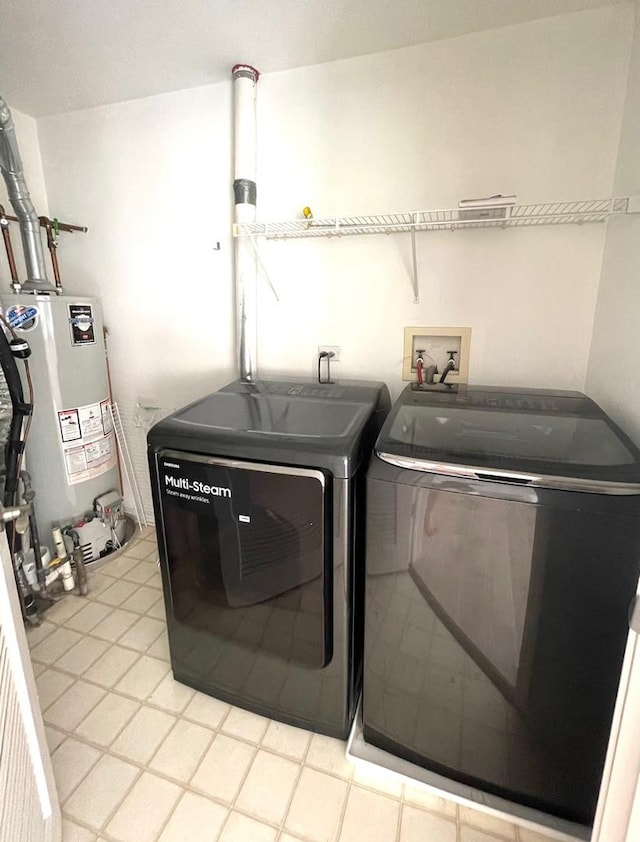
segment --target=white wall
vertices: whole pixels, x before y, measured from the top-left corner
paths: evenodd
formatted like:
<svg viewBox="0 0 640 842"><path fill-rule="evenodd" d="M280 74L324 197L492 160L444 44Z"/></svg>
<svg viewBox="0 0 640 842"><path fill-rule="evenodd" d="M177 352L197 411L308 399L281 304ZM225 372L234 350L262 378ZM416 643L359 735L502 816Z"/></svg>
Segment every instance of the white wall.
<svg viewBox="0 0 640 842"><path fill-rule="evenodd" d="M414 48L265 76L260 80L259 216L291 216L310 203L316 216L455 205L460 197L513 191L525 202L608 196L611 190L629 51L629 9L625 6L546 20ZM229 225L230 201L230 85L217 85L39 121L51 208L58 215L90 225L90 234L66 239L60 258L70 286L101 293L112 334L114 376L119 392L163 392L169 386L194 395L227 379L233 367ZM419 237L422 305L414 306L409 288L409 240L400 236L339 241L267 244L263 258L283 300L278 308L263 295L260 352L263 370L309 372L318 342L343 345L343 375L377 375L394 382L400 378L403 326L409 324L459 324L473 327L471 375L475 381L583 387L594 310L604 227L573 229L441 233ZM211 250L220 239L221 253Z"/></svg>
<svg viewBox="0 0 640 842"><path fill-rule="evenodd" d="M174 406L232 377L232 293L230 251L231 203L229 122L231 113L229 86L217 85L44 119L39 122L51 206L57 215L87 225L90 232L66 238L59 256L64 289L100 296L111 335L110 350L113 379L120 400L138 396L159 396ZM213 251L217 240L223 240L221 251Z"/></svg>
<svg viewBox="0 0 640 842"><path fill-rule="evenodd" d="M522 203L611 196L630 42L631 8L624 7L548 20L369 57L265 76L260 87L259 215L280 219L298 215L308 203L316 216L455 206L460 198L514 192ZM583 388L605 227L426 233L418 237L422 304L413 306L409 276L410 246L408 235L323 242L271 243L264 250L264 261L282 297L279 306L268 293L262 297L261 364L269 370L307 370L318 342L343 346L342 371L370 376L376 374L394 386L400 375L404 325L467 325L473 327L470 375L474 382Z"/></svg>
<svg viewBox="0 0 640 842"><path fill-rule="evenodd" d="M259 218L297 217L308 203L316 216L455 206L462 197L514 192L522 202L608 197L611 193L631 43L632 8L626 4L387 53L263 76L259 85ZM90 233L65 238L58 255L67 289L100 294L111 335L111 366L116 396L129 420L138 396L170 408L218 387L235 375L231 262L231 87L228 83L43 119L38 122L51 212L63 219L89 225ZM342 345L344 358L336 374L384 379L396 394L400 390L404 325L459 325L472 327L470 379L474 382L580 388L584 385L605 232L604 225L539 229L444 232L418 236L422 304L412 304L409 235L264 244L263 259L282 301L277 305L261 283L259 355L260 372L311 374L318 343Z"/></svg>
<svg viewBox="0 0 640 842"><path fill-rule="evenodd" d="M640 445L640 214L609 222L608 228L586 385L588 391L618 422L636 442ZM614 186L616 194L640 196L640 3L636 19L635 37Z"/></svg>
<svg viewBox="0 0 640 842"><path fill-rule="evenodd" d="M23 164L25 177L34 207L38 215L48 216L48 206L36 120L12 108L12 113L18 145ZM22 281L26 277L18 223L10 223L10 233L19 277ZM4 247L0 242L0 288L2 292L10 291L10 275ZM8 215L16 216L7 195L4 178L0 177L0 202ZM47 269L50 269L46 247L46 238L42 238L45 250Z"/></svg>

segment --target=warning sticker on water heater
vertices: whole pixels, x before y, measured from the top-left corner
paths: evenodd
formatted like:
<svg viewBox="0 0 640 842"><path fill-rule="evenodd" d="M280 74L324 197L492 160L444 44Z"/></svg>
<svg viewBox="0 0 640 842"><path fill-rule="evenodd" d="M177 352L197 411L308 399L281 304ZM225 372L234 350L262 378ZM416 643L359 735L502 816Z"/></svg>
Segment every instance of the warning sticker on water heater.
<svg viewBox="0 0 640 842"><path fill-rule="evenodd" d="M116 463L116 442L109 410L109 401L105 400L94 404L62 410L58 412L60 434L68 485L74 485L99 476L114 467Z"/></svg>
<svg viewBox="0 0 640 842"><path fill-rule="evenodd" d="M80 428L78 410L74 409L57 413L58 417L61 435L63 443L80 439L82 436Z"/></svg>
<svg viewBox="0 0 640 842"><path fill-rule="evenodd" d="M80 446L75 445L65 449L64 453L68 484L73 485L100 476L116 465L116 458L115 437L113 433L92 443Z"/></svg>

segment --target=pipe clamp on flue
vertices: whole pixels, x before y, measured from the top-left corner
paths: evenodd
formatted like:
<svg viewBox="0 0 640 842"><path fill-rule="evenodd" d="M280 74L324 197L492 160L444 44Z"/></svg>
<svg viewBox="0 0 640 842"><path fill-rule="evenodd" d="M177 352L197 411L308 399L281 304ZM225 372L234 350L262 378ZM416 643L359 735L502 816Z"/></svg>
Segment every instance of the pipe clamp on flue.
<svg viewBox="0 0 640 842"><path fill-rule="evenodd" d="M234 196L235 204L245 204L256 205L257 193L256 183L254 181L247 179L236 179L233 184Z"/></svg>

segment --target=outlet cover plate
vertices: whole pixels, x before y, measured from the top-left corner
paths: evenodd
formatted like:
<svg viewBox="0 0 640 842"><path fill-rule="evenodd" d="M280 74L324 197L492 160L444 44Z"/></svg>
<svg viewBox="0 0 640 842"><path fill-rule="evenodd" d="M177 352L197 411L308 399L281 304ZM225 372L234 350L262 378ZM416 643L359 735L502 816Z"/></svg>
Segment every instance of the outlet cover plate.
<svg viewBox="0 0 640 842"><path fill-rule="evenodd" d="M334 356L331 358L331 362L341 362L341 346L325 345L318 345L318 355L324 352L328 352L329 353L333 352Z"/></svg>

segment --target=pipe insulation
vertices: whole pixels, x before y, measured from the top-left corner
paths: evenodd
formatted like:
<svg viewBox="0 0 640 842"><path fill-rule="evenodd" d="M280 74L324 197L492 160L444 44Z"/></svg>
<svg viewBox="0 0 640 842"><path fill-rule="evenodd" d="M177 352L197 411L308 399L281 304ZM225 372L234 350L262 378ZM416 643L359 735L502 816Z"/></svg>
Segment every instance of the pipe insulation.
<svg viewBox="0 0 640 842"><path fill-rule="evenodd" d="M257 141L256 118L256 95L259 72L249 65L239 64L232 69L234 101L234 180L233 184L235 209L234 218L236 223L250 223L256 220L256 161ZM234 240L234 265L239 365L241 380L252 383L257 378L257 269L255 253L249 242L237 236Z"/></svg>
<svg viewBox="0 0 640 842"><path fill-rule="evenodd" d="M0 168L6 184L9 198L19 222L27 274L27 278L22 287L25 291L53 292L55 288L47 281L44 257L40 235L40 224L29 194L23 171L23 166L18 147L12 114L5 100L0 95Z"/></svg>

